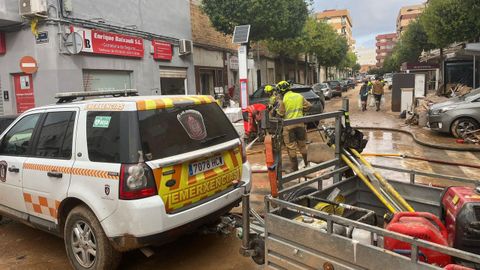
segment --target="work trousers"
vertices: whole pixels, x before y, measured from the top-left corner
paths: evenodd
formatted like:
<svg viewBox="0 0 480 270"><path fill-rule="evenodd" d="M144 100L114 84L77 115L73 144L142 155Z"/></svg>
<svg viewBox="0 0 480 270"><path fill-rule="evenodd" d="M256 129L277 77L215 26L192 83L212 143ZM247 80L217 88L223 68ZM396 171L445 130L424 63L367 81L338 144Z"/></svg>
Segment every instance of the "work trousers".
<svg viewBox="0 0 480 270"><path fill-rule="evenodd" d="M288 154L291 159L296 159L297 156L296 151L298 145L298 149L303 156L307 155L307 150L305 141L306 139L306 130L303 124L297 125L284 127L283 134L284 141L287 148Z"/></svg>

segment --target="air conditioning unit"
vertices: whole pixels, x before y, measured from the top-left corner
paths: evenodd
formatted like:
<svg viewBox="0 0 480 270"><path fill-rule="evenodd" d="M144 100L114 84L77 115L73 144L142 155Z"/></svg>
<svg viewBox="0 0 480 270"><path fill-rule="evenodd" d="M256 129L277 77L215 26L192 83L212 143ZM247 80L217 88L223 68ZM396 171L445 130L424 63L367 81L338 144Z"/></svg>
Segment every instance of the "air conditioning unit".
<svg viewBox="0 0 480 270"><path fill-rule="evenodd" d="M179 42L179 54L182 55L187 55L192 53L193 49L192 41L190 40L181 39Z"/></svg>
<svg viewBox="0 0 480 270"><path fill-rule="evenodd" d="M19 0L19 5L20 15L25 16L29 16L33 15L42 14L44 15L47 14L47 0Z"/></svg>

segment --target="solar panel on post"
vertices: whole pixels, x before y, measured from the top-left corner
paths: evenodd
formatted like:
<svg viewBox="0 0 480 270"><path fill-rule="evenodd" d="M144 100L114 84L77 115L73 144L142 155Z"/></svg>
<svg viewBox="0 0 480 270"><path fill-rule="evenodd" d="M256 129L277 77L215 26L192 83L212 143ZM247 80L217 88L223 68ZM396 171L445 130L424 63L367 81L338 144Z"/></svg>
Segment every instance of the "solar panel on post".
<svg viewBox="0 0 480 270"><path fill-rule="evenodd" d="M242 25L240 26L236 26L234 31L233 38L233 43L240 44L244 44L249 42L250 27L252 26L248 25Z"/></svg>

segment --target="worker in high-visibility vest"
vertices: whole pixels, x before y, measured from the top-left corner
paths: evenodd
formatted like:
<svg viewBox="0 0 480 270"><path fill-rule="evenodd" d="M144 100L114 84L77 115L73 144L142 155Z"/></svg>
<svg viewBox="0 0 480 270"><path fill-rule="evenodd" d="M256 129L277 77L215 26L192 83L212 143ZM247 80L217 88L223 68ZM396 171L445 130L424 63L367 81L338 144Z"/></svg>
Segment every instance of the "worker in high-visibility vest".
<svg viewBox="0 0 480 270"><path fill-rule="evenodd" d="M304 112L308 111L312 105L300 94L293 92L289 83L285 81L277 83L277 88L283 97L279 103L279 107L277 111L278 116L286 120L300 118L304 116ZM283 137L292 166L292 171L298 170L298 163L296 151L297 151L297 145L306 166L308 165L308 161L306 143L306 129L304 123L284 127L283 132Z"/></svg>
<svg viewBox="0 0 480 270"><path fill-rule="evenodd" d="M269 96L268 109L271 113L276 107L278 98L278 92L276 88L276 86L270 85L266 85L264 88L264 92Z"/></svg>

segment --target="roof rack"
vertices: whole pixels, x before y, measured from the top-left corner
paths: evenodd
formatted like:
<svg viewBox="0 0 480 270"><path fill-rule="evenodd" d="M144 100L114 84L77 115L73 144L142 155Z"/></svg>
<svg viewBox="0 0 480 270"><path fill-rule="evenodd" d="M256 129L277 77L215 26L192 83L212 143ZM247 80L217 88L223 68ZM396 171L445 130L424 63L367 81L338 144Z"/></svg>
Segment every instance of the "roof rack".
<svg viewBox="0 0 480 270"><path fill-rule="evenodd" d="M131 96L138 96L138 91L135 89L124 89L122 90L106 90L86 92L69 92L57 93L55 96L56 99L58 99L57 104L73 102L75 100L79 98L83 98L84 101L87 97L105 97L112 96L110 97Z"/></svg>

